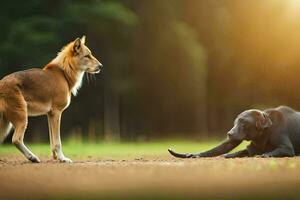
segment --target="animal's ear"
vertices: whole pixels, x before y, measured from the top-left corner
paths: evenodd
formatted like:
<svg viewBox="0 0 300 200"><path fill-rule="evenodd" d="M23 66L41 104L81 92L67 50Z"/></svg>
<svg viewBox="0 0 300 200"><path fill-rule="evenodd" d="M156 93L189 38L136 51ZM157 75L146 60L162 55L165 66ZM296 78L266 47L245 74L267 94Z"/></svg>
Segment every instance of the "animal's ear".
<svg viewBox="0 0 300 200"><path fill-rule="evenodd" d="M79 38L77 38L74 42L73 47L73 51L74 55L78 55L81 49L82 45L81 39Z"/></svg>
<svg viewBox="0 0 300 200"><path fill-rule="evenodd" d="M256 122L256 127L259 129L264 129L270 127L271 127L272 123L272 122L268 114L264 112L260 112L258 115Z"/></svg>
<svg viewBox="0 0 300 200"><path fill-rule="evenodd" d="M84 34L81 39L82 44L85 44L86 38L86 36Z"/></svg>

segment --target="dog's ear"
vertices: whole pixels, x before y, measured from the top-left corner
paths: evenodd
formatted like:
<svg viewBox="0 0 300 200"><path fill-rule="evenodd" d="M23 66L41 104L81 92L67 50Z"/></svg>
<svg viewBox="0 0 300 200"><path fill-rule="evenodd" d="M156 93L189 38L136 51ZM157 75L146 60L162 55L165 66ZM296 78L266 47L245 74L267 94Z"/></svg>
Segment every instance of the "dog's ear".
<svg viewBox="0 0 300 200"><path fill-rule="evenodd" d="M77 38L74 42L73 47L73 51L74 55L78 55L81 49L82 45L81 39L79 38Z"/></svg>
<svg viewBox="0 0 300 200"><path fill-rule="evenodd" d="M85 44L86 40L86 36L84 34L81 39L82 44Z"/></svg>
<svg viewBox="0 0 300 200"><path fill-rule="evenodd" d="M268 114L264 112L260 112L258 115L256 122L256 127L259 129L264 129L270 127L271 127L272 123L272 122Z"/></svg>

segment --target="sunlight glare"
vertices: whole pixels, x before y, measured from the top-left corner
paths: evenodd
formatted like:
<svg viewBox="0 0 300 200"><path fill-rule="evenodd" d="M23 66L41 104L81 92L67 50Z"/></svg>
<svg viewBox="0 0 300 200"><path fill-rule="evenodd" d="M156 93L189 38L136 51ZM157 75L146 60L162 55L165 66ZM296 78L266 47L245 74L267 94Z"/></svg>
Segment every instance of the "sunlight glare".
<svg viewBox="0 0 300 200"><path fill-rule="evenodd" d="M286 0L287 8L287 9L289 13L294 15L296 14L300 14L300 0Z"/></svg>

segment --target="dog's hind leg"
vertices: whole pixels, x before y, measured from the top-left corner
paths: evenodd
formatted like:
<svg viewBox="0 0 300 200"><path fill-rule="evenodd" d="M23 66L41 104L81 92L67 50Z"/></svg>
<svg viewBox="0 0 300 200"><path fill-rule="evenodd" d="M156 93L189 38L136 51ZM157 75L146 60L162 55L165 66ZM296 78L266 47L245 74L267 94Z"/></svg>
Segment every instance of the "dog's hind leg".
<svg viewBox="0 0 300 200"><path fill-rule="evenodd" d="M28 117L27 116L27 106L26 102L23 97L19 92L20 91L16 90L14 95L8 95L7 97L8 99L6 103L7 103L7 108L5 111L5 115L7 120L12 123L13 127L14 127L14 131L12 139L12 143L20 150L27 159L33 162L40 162L39 158L30 151L25 145L23 141L26 128L27 128Z"/></svg>
<svg viewBox="0 0 300 200"><path fill-rule="evenodd" d="M69 163L73 161L72 160L64 156L62 149L61 143L60 132L61 115L61 111L53 111L49 112L47 116L48 116L49 133L50 135L52 146L51 146L53 154L54 159L57 159L62 162L65 162Z"/></svg>
<svg viewBox="0 0 300 200"><path fill-rule="evenodd" d="M23 154L27 159L33 162L38 163L40 162L39 158L30 151L25 145L23 141L24 137L25 129L26 131L27 122L23 122L25 123L18 124L15 126L15 130L13 135L12 142Z"/></svg>
<svg viewBox="0 0 300 200"><path fill-rule="evenodd" d="M25 132L27 125L27 118L26 114L19 113L15 113L15 116L12 122L13 125L15 130L14 131L12 139L12 143L20 150L27 159L33 162L39 163L40 162L39 158L30 151L25 145L23 141Z"/></svg>

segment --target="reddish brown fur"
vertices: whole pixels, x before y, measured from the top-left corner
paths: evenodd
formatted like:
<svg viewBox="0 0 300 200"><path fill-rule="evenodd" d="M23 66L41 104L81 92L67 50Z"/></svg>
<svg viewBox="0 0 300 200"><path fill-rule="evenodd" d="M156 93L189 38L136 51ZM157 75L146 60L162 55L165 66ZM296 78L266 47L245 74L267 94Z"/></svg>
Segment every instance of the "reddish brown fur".
<svg viewBox="0 0 300 200"><path fill-rule="evenodd" d="M50 140L53 156L63 162L70 162L72 161L64 156L61 149L60 132L60 124L61 114L69 105L72 92L75 96L80 86L84 72L95 73L99 72L101 64L97 59L92 56L90 51L84 44L85 38L78 39L70 43L58 54L59 55L42 69L33 69L16 72L5 77L0 82L0 111L1 115L0 124L0 135L2 139L6 136L11 126L15 128L12 141L21 152L30 160L34 162L39 162L39 160L23 143L24 134L26 129L28 116L47 115L48 117ZM89 58L85 57L89 54Z"/></svg>

